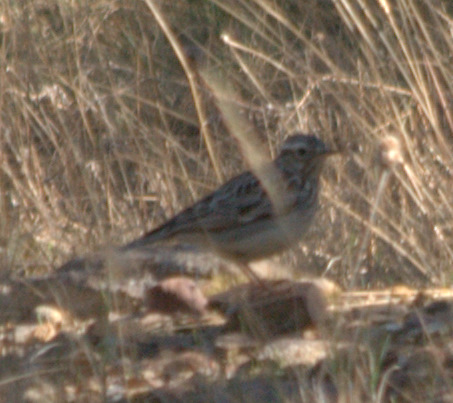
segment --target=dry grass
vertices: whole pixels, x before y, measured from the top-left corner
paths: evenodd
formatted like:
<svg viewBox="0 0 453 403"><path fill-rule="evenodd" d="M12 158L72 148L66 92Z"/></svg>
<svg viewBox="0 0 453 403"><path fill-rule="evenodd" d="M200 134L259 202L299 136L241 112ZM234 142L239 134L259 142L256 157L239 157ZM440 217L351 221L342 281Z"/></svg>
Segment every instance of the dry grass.
<svg viewBox="0 0 453 403"><path fill-rule="evenodd" d="M254 156L240 154L246 141L260 141L273 156L283 138L294 129L318 133L327 144L345 151L341 157L331 160L324 174L322 205L317 225L301 248L281 258L305 274L324 275L347 287L380 287L397 283L451 285L453 261L453 60L453 6L450 0L337 0L318 0L278 2L229 0L156 2L152 1L34 1L12 2L2 0L0 10L0 255L3 268L31 273L48 272L71 257L130 240L159 223L244 168ZM396 161L387 158L398 147Z"/></svg>
<svg viewBox="0 0 453 403"><path fill-rule="evenodd" d="M221 2L197 3L188 8L182 1L171 7L140 3L27 3L3 8L1 19L2 46L1 101L1 206L0 227L5 267L50 267L75 254L82 254L106 244L124 242L159 223L242 168L237 141L253 134L274 152L284 136L295 129L318 132L326 142L345 151L344 157L332 161L326 176L323 211L302 256L292 262L313 273L325 271L346 285L423 281L448 283L452 259L451 132L453 125L451 110L451 22L447 2L369 2L361 7L345 0L337 3L311 1L304 5L290 4L280 7L266 3ZM404 162L398 165L378 199L377 191L385 168L379 158L381 140L390 134L399 141ZM231 117L224 104L237 113ZM222 109L213 106L216 97Z"/></svg>

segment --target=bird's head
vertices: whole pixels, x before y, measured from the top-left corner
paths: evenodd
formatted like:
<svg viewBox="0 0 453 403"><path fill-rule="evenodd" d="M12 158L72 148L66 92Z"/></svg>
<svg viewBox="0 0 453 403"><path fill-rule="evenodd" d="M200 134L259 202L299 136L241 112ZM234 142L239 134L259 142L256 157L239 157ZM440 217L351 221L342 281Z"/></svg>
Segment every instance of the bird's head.
<svg viewBox="0 0 453 403"><path fill-rule="evenodd" d="M322 167L322 162L326 157L338 152L329 149L321 139L313 135L309 134L296 133L286 139L281 148L279 156L277 157L277 161L286 165L300 165L302 169L305 165L306 168L316 166Z"/></svg>

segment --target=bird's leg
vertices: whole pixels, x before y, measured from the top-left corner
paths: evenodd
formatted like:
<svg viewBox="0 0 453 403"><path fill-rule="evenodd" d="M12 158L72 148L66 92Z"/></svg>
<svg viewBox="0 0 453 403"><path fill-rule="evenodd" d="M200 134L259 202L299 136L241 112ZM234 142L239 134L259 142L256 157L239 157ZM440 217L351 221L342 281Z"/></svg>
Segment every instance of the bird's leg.
<svg viewBox="0 0 453 403"><path fill-rule="evenodd" d="M242 262L236 262L241 271L245 274L249 281L260 285L260 286L268 288L268 286L264 280L254 272L252 268L246 263Z"/></svg>

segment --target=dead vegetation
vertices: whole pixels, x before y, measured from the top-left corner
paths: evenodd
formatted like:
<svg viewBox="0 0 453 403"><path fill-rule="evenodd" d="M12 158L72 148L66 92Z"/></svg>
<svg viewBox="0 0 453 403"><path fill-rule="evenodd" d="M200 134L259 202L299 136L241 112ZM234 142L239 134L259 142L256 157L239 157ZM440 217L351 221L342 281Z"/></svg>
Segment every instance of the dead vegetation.
<svg viewBox="0 0 453 403"><path fill-rule="evenodd" d="M303 352L308 344L322 353L308 363L285 364L285 359L264 359L254 341L235 339L224 358L217 350L227 318L213 317L205 324L201 318L211 313L198 298L194 308L196 320L191 326L168 324L167 320L150 318L152 332L144 322L146 309L155 304L152 288L167 278L183 274L201 282L203 295L226 291L228 264L182 250L111 258L112 246L134 239L243 169L255 158L246 147L253 141L272 156L286 135L295 130L317 133L328 144L343 151L342 157L330 162L323 176L322 204L315 225L300 247L280 257L269 277L279 279L282 264L296 277L307 276L332 278L348 292L404 284L410 287L450 286L453 260L452 107L453 5L447 0L290 1L278 3L247 1L128 1L100 2L34 1L4 2L0 8L0 250L2 275L1 313L4 337L2 343L1 386L13 400L84 401L122 399L126 401L250 401L336 401L446 401L451 391L451 309L446 295L437 303L424 291L423 297L386 302L379 320L364 307L340 311L341 301L332 302L327 321L330 330L300 337L305 322L293 322L291 341L270 329L261 329L260 348L281 340L276 350ZM72 318L65 326L46 316L57 305ZM262 313L248 307L240 313L253 325ZM35 334L36 314L45 315L44 336ZM141 339L122 338L123 324ZM251 325L236 317L242 334ZM157 294L175 289L167 284ZM63 266L71 258L89 255ZM276 308L271 317L283 315Z"/></svg>

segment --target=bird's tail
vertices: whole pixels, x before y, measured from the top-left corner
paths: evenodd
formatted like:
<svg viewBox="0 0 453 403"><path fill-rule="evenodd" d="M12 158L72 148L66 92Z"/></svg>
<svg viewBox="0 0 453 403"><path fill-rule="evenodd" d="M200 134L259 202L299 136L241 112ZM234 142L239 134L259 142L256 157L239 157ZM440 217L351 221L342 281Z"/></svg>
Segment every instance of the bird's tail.
<svg viewBox="0 0 453 403"><path fill-rule="evenodd" d="M128 251L136 249L144 248L153 244L159 241L170 238L171 236L169 233L167 226L163 226L155 229L147 233L141 237L125 245L120 248L121 251Z"/></svg>

